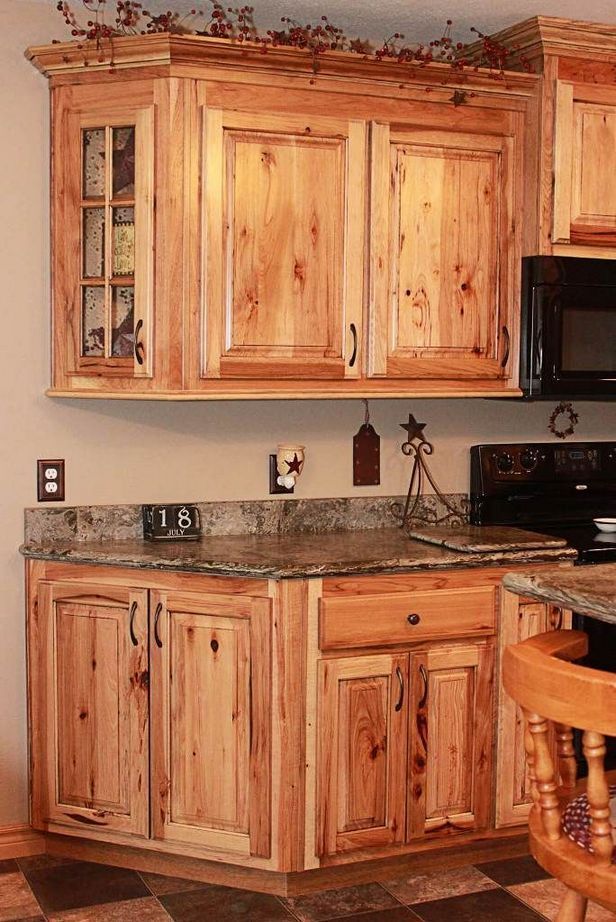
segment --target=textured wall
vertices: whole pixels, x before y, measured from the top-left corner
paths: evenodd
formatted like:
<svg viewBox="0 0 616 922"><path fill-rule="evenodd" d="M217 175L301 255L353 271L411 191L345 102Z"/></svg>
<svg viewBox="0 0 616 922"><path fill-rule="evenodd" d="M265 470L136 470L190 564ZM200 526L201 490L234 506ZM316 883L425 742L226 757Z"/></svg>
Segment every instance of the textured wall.
<svg viewBox="0 0 616 922"><path fill-rule="evenodd" d="M546 426L551 406L485 401L385 401L372 403L373 421L382 438L382 483L378 489L353 488L351 481L351 439L364 417L360 401L195 403L191 404L52 400L42 395L49 378L48 263L48 128L46 81L23 59L24 47L63 36L54 3L25 0L0 0L0 201L3 205L0 226L0 295L4 333L0 370L2 445L0 452L0 583L4 599L0 611L0 825L23 821L26 816L26 730L22 566L17 550L22 534L22 507L35 504L35 459L60 456L67 459L67 499L70 505L156 501L262 498L267 495L267 456L279 440L298 440L307 446L306 468L297 491L299 497L352 496L401 493L406 489L406 467L398 448L404 433L397 427L411 409L419 419L428 421L427 435L435 442L434 469L445 491L455 492L467 489L469 444L479 441L548 437ZM616 438L616 404L580 404L579 438ZM354 8L374 6L365 2L353 4Z"/></svg>

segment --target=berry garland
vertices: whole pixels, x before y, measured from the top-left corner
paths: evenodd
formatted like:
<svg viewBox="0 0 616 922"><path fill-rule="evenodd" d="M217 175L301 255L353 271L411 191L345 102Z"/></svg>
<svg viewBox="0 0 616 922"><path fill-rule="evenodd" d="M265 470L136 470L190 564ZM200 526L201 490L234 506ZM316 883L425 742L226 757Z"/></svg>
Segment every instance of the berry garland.
<svg viewBox="0 0 616 922"><path fill-rule="evenodd" d="M452 21L448 19L443 34L428 43L406 43L404 34L398 31L375 47L371 42L360 38L351 39L325 15L321 16L317 25L310 24L303 25L286 16L281 18L281 28L260 31L254 20L254 6L226 7L218 0L208 0L209 10L194 7L183 13L170 11L154 14L145 9L139 0L115 0L115 19L111 25L106 20L107 0L80 0L89 18L82 24L68 0L58 0L57 7L74 38L98 43L119 36L162 33L190 34L222 38L257 47L264 53L271 47L295 47L311 53L316 70L318 57L329 51L345 51L378 61L387 60L423 66L435 62L445 63L458 72L470 67L474 69L487 68L498 78L505 72L508 59L517 48L504 46L474 27L470 30L481 42L481 54L471 61L463 56L468 44L452 39ZM517 56L526 72L532 72L531 64L524 55Z"/></svg>

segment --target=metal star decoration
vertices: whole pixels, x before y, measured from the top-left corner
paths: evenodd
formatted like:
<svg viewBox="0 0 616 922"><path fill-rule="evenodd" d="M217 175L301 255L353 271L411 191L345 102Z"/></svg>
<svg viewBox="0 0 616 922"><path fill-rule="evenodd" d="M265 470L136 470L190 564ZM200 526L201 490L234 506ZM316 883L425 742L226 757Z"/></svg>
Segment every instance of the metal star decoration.
<svg viewBox="0 0 616 922"><path fill-rule="evenodd" d="M427 423L419 423L415 418L413 414L409 413L409 418L408 423L400 424L400 427L406 430L408 434L407 440L410 444L415 438L422 442L426 441L423 431Z"/></svg>

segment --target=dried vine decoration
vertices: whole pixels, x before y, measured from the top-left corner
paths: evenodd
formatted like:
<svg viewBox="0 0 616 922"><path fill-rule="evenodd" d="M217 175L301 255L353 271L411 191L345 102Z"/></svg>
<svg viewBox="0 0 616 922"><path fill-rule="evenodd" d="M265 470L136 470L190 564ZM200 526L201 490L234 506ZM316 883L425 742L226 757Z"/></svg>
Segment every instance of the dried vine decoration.
<svg viewBox="0 0 616 922"><path fill-rule="evenodd" d="M575 427L579 421L579 415L574 411L572 403L568 402L561 402L556 406L549 419L548 428L551 433L558 438L565 439L574 434ZM565 416L569 424L565 429L557 425L558 416Z"/></svg>
<svg viewBox="0 0 616 922"><path fill-rule="evenodd" d="M426 423L418 423L413 415L409 414L409 422L399 425L407 431L407 440L402 444L401 449L404 454L412 460L411 476L405 504L395 503L391 506L394 517L400 522L400 528L410 526L412 520L437 525L453 519L461 519L460 509L455 507L447 500L437 484L429 468L426 458L434 453L434 447L425 437L423 432ZM422 497L425 480L430 484L435 495L447 510L446 515L433 519L416 514L418 506Z"/></svg>
<svg viewBox="0 0 616 922"><path fill-rule="evenodd" d="M448 19L443 34L428 43L406 43L403 32L396 32L376 47L369 41L358 37L351 39L325 15L320 16L316 24L302 24L287 16L281 17L281 28L261 31L254 21L254 7L246 5L239 7L224 6L219 0L209 0L209 9L193 7L182 13L170 10L157 14L150 13L139 0L115 0L115 17L113 23L106 22L107 0L80 0L89 18L82 24L68 0L59 0L57 7L73 37L87 42L95 41L100 49L103 40L130 35L165 33L217 37L256 47L265 53L269 47L293 47L304 50L312 56L314 70L318 70L318 59L329 51L345 51L376 62L387 60L414 66L424 66L436 62L449 65L453 74L469 69L488 68L496 78L502 78L510 56L518 46L509 47L496 41L475 28L470 28L479 40L481 51L478 57L475 47L472 60L464 56L469 44L453 40L452 21ZM531 64L523 54L517 57L526 71L532 71ZM455 106L464 103L469 95L452 97Z"/></svg>

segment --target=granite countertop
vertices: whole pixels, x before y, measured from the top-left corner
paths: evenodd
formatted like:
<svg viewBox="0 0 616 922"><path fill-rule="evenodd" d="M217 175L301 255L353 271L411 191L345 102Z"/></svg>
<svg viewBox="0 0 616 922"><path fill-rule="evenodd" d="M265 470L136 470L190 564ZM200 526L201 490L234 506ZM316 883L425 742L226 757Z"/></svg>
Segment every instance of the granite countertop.
<svg viewBox="0 0 616 922"><path fill-rule="evenodd" d="M510 573L505 576L503 582L506 588L518 594L561 605L583 615L588 615L604 621L616 624L616 563L605 564L567 569L544 570L533 573Z"/></svg>
<svg viewBox="0 0 616 922"><path fill-rule="evenodd" d="M49 560L183 571L262 578L294 578L351 575L459 567L474 567L575 559L577 553L573 549L560 547L511 549L518 547L516 528L508 536L502 528L498 549L482 553L452 550L439 545L409 538L399 527L313 534L206 536L197 541L175 542L152 542L139 539L104 541L84 541L33 543L23 545L20 550L23 556Z"/></svg>

